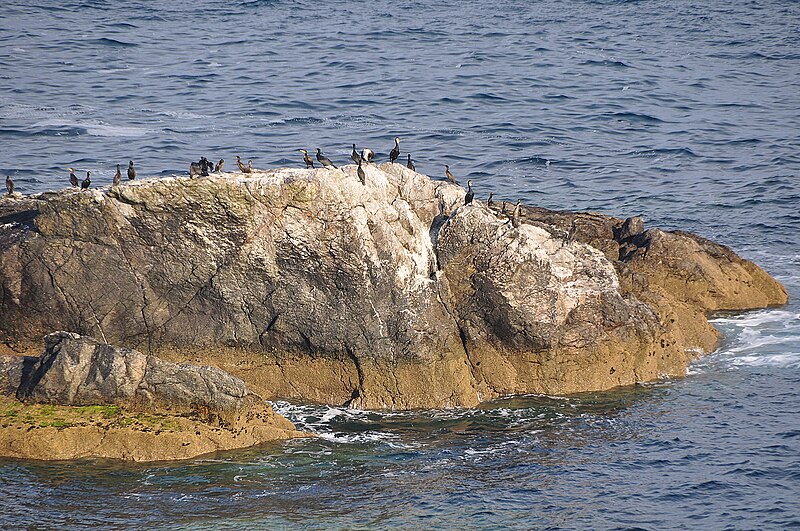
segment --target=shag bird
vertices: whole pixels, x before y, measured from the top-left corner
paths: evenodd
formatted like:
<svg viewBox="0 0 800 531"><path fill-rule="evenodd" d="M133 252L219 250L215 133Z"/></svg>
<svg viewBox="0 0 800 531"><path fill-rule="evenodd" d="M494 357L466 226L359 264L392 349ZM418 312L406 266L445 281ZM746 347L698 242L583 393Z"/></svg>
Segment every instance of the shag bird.
<svg viewBox="0 0 800 531"><path fill-rule="evenodd" d="M81 190L84 190L89 188L91 184L90 176L91 172L87 170L87 173L86 178L82 181L81 186Z"/></svg>
<svg viewBox="0 0 800 531"><path fill-rule="evenodd" d="M304 161L306 165L307 169L311 169L315 168L314 163L310 156L308 154L307 150L303 149L299 149L298 151L302 152L304 156Z"/></svg>
<svg viewBox="0 0 800 531"><path fill-rule="evenodd" d="M417 171L416 170L415 166L412 160L411 154L408 154L408 156L407 167L413 171Z"/></svg>
<svg viewBox="0 0 800 531"><path fill-rule="evenodd" d="M472 181L468 179L468 189L465 196L465 205L469 204L473 201L474 197L474 193L472 189Z"/></svg>
<svg viewBox="0 0 800 531"><path fill-rule="evenodd" d="M10 176L7 176L6 179L5 183L6 185L7 193L10 197L14 192L15 186L13 181Z"/></svg>
<svg viewBox="0 0 800 531"><path fill-rule="evenodd" d="M136 177L136 171L134 167L134 162L130 159L129 164L127 171L127 174L128 180L134 180Z"/></svg>
<svg viewBox="0 0 800 531"><path fill-rule="evenodd" d="M451 173L449 169L449 165L445 165L446 169L445 173L447 178L450 183L454 184L458 184L458 183L455 176Z"/></svg>
<svg viewBox="0 0 800 531"><path fill-rule="evenodd" d="M112 185L112 186L116 186L120 184L121 178L121 173L120 164L118 164L117 163L116 172L113 178Z"/></svg>
<svg viewBox="0 0 800 531"><path fill-rule="evenodd" d="M78 187L79 183L77 176L74 174L75 170L74 168L68 168L70 172L70 178L69 176L70 184L74 187Z"/></svg>
<svg viewBox="0 0 800 531"><path fill-rule="evenodd" d="M331 167L335 169L337 168L332 162L330 159L323 155L319 147L316 150L316 157L319 162L325 167Z"/></svg>
<svg viewBox="0 0 800 531"><path fill-rule="evenodd" d="M487 200L487 205L490 209L491 208L494 206L493 197L493 192L490 192L489 196Z"/></svg>
<svg viewBox="0 0 800 531"><path fill-rule="evenodd" d="M361 159L359 158L358 162L357 173L358 177L362 184L362 185L366 185L365 184L366 175L364 169L362 168Z"/></svg>
<svg viewBox="0 0 800 531"><path fill-rule="evenodd" d="M500 214L504 216L507 216L507 205L505 201L504 202L503 200Z"/></svg>
<svg viewBox="0 0 800 531"><path fill-rule="evenodd" d="M393 149L391 150L389 155L390 159L390 162L393 163L398 159L400 152L399 145L400 141L400 137L395 137L394 142L395 140L395 145Z"/></svg>
<svg viewBox="0 0 800 531"><path fill-rule="evenodd" d="M570 243L575 241L577 229L576 219L573 219L570 228L567 232L565 238L565 243Z"/></svg>
<svg viewBox="0 0 800 531"><path fill-rule="evenodd" d="M518 228L520 225L520 218L521 200L518 200L516 204L512 213L511 222L513 227Z"/></svg>
<svg viewBox="0 0 800 531"><path fill-rule="evenodd" d="M362 151L361 156L363 162L369 163L373 162L374 158L374 152L370 149L365 147Z"/></svg>
<svg viewBox="0 0 800 531"><path fill-rule="evenodd" d="M202 170L201 169L201 163L193 162L190 163L189 174L190 178L194 178L197 175L201 175Z"/></svg>
<svg viewBox="0 0 800 531"><path fill-rule="evenodd" d="M221 174L223 169L224 161L225 163L224 159L220 159L218 163L216 165L214 169L215 172Z"/></svg>
<svg viewBox="0 0 800 531"><path fill-rule="evenodd" d="M361 162L361 157L357 151L355 146L357 145L353 144L353 149L351 154L351 158L356 164L360 164Z"/></svg>
<svg viewBox="0 0 800 531"><path fill-rule="evenodd" d="M237 154L236 159L237 166L240 172L245 173L247 168L241 160L239 154L238 156Z"/></svg>
<svg viewBox="0 0 800 531"><path fill-rule="evenodd" d="M210 163L206 157L201 157L200 162L201 176L209 176L209 170L213 168L213 164Z"/></svg>
<svg viewBox="0 0 800 531"><path fill-rule="evenodd" d="M253 169L252 162L252 160L248 160L248 163L245 173L252 173Z"/></svg>

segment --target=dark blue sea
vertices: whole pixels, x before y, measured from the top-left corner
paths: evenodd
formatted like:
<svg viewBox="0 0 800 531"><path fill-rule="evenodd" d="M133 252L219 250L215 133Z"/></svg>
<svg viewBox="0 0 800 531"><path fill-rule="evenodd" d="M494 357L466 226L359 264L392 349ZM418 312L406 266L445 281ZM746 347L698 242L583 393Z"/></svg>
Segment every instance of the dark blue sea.
<svg viewBox="0 0 800 531"><path fill-rule="evenodd" d="M14 177L19 191L29 193L66 187L69 167L93 171L93 183L108 184L117 164L135 160L140 176L185 173L191 160L224 158L230 168L237 153L260 169L301 164L297 148L320 148L336 162L346 163L352 143L372 148L382 160L400 135L402 156L412 152L418 170L442 178L445 162L460 179L473 178L477 194L552 208L591 210L622 216L644 214L650 226L690 230L723 243L760 264L787 286L791 300L786 307L714 318L725 337L719 350L695 363L685 378L573 397L518 397L485 404L480 409L381 413L282 403L275 408L321 438L294 441L171 464L129 464L106 461L63 463L0 461L0 528L363 529L800 529L800 4L796 1L552 0L312 2L212 0L158 2L139 0L3 0L0 4L0 173Z"/></svg>

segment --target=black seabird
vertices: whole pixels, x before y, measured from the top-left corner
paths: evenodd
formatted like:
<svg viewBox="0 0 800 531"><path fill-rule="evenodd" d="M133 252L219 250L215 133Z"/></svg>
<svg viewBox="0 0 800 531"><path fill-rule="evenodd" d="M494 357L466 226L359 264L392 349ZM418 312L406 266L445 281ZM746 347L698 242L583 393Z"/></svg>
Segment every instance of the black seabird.
<svg viewBox="0 0 800 531"><path fill-rule="evenodd" d="M500 215L507 216L507 205L505 201L503 201L502 204Z"/></svg>
<svg viewBox="0 0 800 531"><path fill-rule="evenodd" d="M134 180L136 177L136 171L134 167L134 162L130 159L129 164L127 171L127 174L128 180Z"/></svg>
<svg viewBox="0 0 800 531"><path fill-rule="evenodd" d="M373 162L374 158L374 152L370 149L365 147L362 151L361 156L363 162L369 163Z"/></svg>
<svg viewBox="0 0 800 531"><path fill-rule="evenodd" d="M511 222L513 227L518 228L520 225L520 210L521 200L518 200L512 213Z"/></svg>
<svg viewBox="0 0 800 531"><path fill-rule="evenodd" d="M474 197L474 193L472 189L472 181L468 179L468 189L465 196L465 205L469 204L473 201Z"/></svg>
<svg viewBox="0 0 800 531"><path fill-rule="evenodd" d="M458 183L455 176L451 173L449 169L449 165L445 165L446 169L445 173L447 178L450 183L454 184L458 184Z"/></svg>
<svg viewBox="0 0 800 531"><path fill-rule="evenodd" d="M113 178L112 185L112 186L116 186L120 184L121 178L121 173L120 164L118 164L117 163L116 172Z"/></svg>
<svg viewBox="0 0 800 531"><path fill-rule="evenodd" d="M215 172L218 173L222 173L223 166L225 161L223 160L225 159L220 159L218 163L216 165L214 169Z"/></svg>
<svg viewBox="0 0 800 531"><path fill-rule="evenodd" d="M15 186L13 181L10 176L7 176L5 182L7 190L7 193L10 197L14 192Z"/></svg>
<svg viewBox="0 0 800 531"><path fill-rule="evenodd" d="M357 145L353 144L353 149L351 154L351 158L355 163L360 165L361 161L361 157L357 151L355 146Z"/></svg>
<svg viewBox="0 0 800 531"><path fill-rule="evenodd" d="M200 175L202 170L201 169L201 164L196 162L192 162L190 163L189 174L190 178L194 178L196 175Z"/></svg>
<svg viewBox="0 0 800 531"><path fill-rule="evenodd" d="M74 175L75 169L73 168L68 168L70 172L70 178L69 176L70 183L73 187L77 187L79 184L78 178Z"/></svg>
<svg viewBox="0 0 800 531"><path fill-rule="evenodd" d="M91 184L90 175L91 171L87 171L87 173L86 178L82 181L81 186L81 190L84 190L89 188Z"/></svg>
<svg viewBox="0 0 800 531"><path fill-rule="evenodd" d="M365 184L366 175L364 169L362 168L361 159L359 158L358 162L357 173L358 177L362 184L362 185L366 185Z"/></svg>
<svg viewBox="0 0 800 531"><path fill-rule="evenodd" d="M487 206L490 208L492 208L494 204L493 199L493 192L490 192L489 196L487 200Z"/></svg>
<svg viewBox="0 0 800 531"><path fill-rule="evenodd" d="M415 166L412 160L411 154L409 152L408 156L407 167L413 171L417 171L416 170Z"/></svg>
<svg viewBox="0 0 800 531"><path fill-rule="evenodd" d="M248 164L245 172L249 174L250 173L253 171L252 160L248 160Z"/></svg>
<svg viewBox="0 0 800 531"><path fill-rule="evenodd" d="M390 159L390 163L394 163L398 159L400 152L399 147L400 139L399 137L395 137L394 142L395 140L395 145L393 149L391 150L389 155Z"/></svg>
<svg viewBox="0 0 800 531"><path fill-rule="evenodd" d="M573 219L570 228L567 232L565 238L565 243L570 243L575 241L577 229L576 219Z"/></svg>
<svg viewBox="0 0 800 531"><path fill-rule="evenodd" d="M310 156L308 154L307 150L303 149L299 149L298 151L302 152L304 156L304 160L307 169L311 169L315 168L314 163Z"/></svg>
<svg viewBox="0 0 800 531"><path fill-rule="evenodd" d="M201 157L200 162L201 176L209 176L209 167L212 166L208 159L204 157Z"/></svg>
<svg viewBox="0 0 800 531"><path fill-rule="evenodd" d="M246 173L246 166L242 162L239 155L238 156L237 154L236 159L237 166L240 172L245 173Z"/></svg>
<svg viewBox="0 0 800 531"><path fill-rule="evenodd" d="M316 150L316 157L319 162L325 167L331 167L335 169L337 168L332 162L330 159L323 155L319 147Z"/></svg>

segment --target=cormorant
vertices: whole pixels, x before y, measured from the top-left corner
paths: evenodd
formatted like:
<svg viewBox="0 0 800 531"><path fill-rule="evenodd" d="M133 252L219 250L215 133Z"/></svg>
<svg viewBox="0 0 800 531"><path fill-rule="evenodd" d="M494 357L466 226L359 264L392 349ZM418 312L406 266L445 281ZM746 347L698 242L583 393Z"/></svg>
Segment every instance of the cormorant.
<svg viewBox="0 0 800 531"><path fill-rule="evenodd" d="M507 205L505 201L502 201L502 205L500 214L504 216L507 216Z"/></svg>
<svg viewBox="0 0 800 531"><path fill-rule="evenodd" d="M520 225L520 210L521 200L518 200L512 213L511 222L513 227L518 228Z"/></svg>
<svg viewBox="0 0 800 531"><path fill-rule="evenodd" d="M120 184L121 178L121 173L120 164L118 164L117 163L116 172L113 178L112 185L112 186L116 186Z"/></svg>
<svg viewBox="0 0 800 531"><path fill-rule="evenodd" d="M14 192L15 186L13 181L10 176L6 176L6 186L8 195L11 196Z"/></svg>
<svg viewBox="0 0 800 531"><path fill-rule="evenodd" d="M566 234L565 241L565 243L570 243L575 241L576 231L577 233L577 226L575 218L574 220L573 218L570 228Z"/></svg>
<svg viewBox="0 0 800 531"><path fill-rule="evenodd" d="M75 169L70 167L71 168L68 168L70 172L70 178L69 176L70 183L73 187L77 187L79 184L78 178L74 175Z"/></svg>
<svg viewBox="0 0 800 531"><path fill-rule="evenodd" d="M413 171L416 171L416 169L411 157L411 155L409 152L408 156L407 167Z"/></svg>
<svg viewBox="0 0 800 531"><path fill-rule="evenodd" d="M474 193L472 189L472 181L468 179L468 189L465 196L465 205L469 204L473 201L474 197Z"/></svg>
<svg viewBox="0 0 800 531"><path fill-rule="evenodd" d="M487 205L490 209L491 208L494 206L493 197L493 192L490 192L489 196L487 200Z"/></svg>
<svg viewBox="0 0 800 531"><path fill-rule="evenodd" d="M136 177L136 171L134 167L134 163L131 159L129 162L129 166L127 170L127 174L128 180L134 180Z"/></svg>
<svg viewBox="0 0 800 531"><path fill-rule="evenodd" d="M209 166L212 166L211 165L206 157L201 157L200 162L201 176L209 176Z"/></svg>
<svg viewBox="0 0 800 531"><path fill-rule="evenodd" d="M87 173L86 178L82 181L81 186L81 190L84 190L89 188L91 184L90 175L91 171L87 171Z"/></svg>
<svg viewBox="0 0 800 531"><path fill-rule="evenodd" d="M356 164L360 164L361 162L361 157L357 151L356 150L356 146L357 145L353 144L353 149L351 154L351 158Z"/></svg>
<svg viewBox="0 0 800 531"><path fill-rule="evenodd" d="M323 155L319 147L316 150L316 157L319 162L325 167L331 167L335 169L337 168L331 161L330 159Z"/></svg>
<svg viewBox="0 0 800 531"><path fill-rule="evenodd" d="M370 163L373 162L374 158L374 152L370 149L365 147L362 151L361 156L362 160L366 162L366 163Z"/></svg>
<svg viewBox="0 0 800 531"><path fill-rule="evenodd" d="M391 150L389 155L390 159L390 163L394 163L398 158L400 153L399 147L400 139L399 137L395 137L394 142L395 140L395 145L393 149Z"/></svg>
<svg viewBox="0 0 800 531"><path fill-rule="evenodd" d="M252 160L248 160L248 164L245 172L249 174L250 173L253 171Z"/></svg>
<svg viewBox="0 0 800 531"><path fill-rule="evenodd" d="M359 158L358 162L357 173L358 177L362 184L362 185L366 185L365 184L366 175L364 169L362 168L361 159Z"/></svg>
<svg viewBox="0 0 800 531"><path fill-rule="evenodd" d="M190 163L189 174L190 178L194 178L196 175L200 175L202 170L201 169L201 163L193 162Z"/></svg>
<svg viewBox="0 0 800 531"><path fill-rule="evenodd" d="M445 165L446 167L446 171L445 173L447 178L450 183L454 184L458 184L458 183L455 176L451 173L449 169L449 165Z"/></svg>
<svg viewBox="0 0 800 531"><path fill-rule="evenodd" d="M311 169L315 168L314 163L310 156L308 154L307 150L303 149L299 149L299 151L303 153L304 157L303 157L306 164L307 169Z"/></svg>
<svg viewBox="0 0 800 531"><path fill-rule="evenodd" d="M243 173L246 173L246 166L242 162L239 155L236 156L236 161L239 171Z"/></svg>
<svg viewBox="0 0 800 531"><path fill-rule="evenodd" d="M216 165L214 169L215 172L221 174L223 169L224 161L225 163L224 159L220 159L218 163Z"/></svg>

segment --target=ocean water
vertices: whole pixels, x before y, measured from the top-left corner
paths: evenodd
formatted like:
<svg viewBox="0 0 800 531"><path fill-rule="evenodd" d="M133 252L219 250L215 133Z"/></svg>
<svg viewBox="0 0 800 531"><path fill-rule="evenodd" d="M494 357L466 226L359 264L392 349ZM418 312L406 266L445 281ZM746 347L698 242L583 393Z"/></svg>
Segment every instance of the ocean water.
<svg viewBox="0 0 800 531"><path fill-rule="evenodd" d="M262 168L301 164L297 148L320 148L336 162L346 163L352 143L373 148L382 160L400 135L402 156L411 151L419 171L442 178L445 162L459 178L474 180L477 195L555 208L593 210L621 216L643 214L650 225L693 231L721 242L763 266L786 285L792 300L783 308L714 317L725 338L718 351L693 364L686 378L573 397L514 397L466 410L378 413L278 402L275 408L320 437L225 453L174 464L129 464L106 461L66 463L0 461L0 527L241 529L250 528L780 529L800 526L800 158L800 5L794 1L731 2L662 0L397 2L218 1L4 0L0 6L0 173L14 177L19 191L30 193L66 186L69 166L92 171L94 184L108 184L117 164L135 160L140 176L185 173L191 160L225 158L230 169L237 153Z"/></svg>

